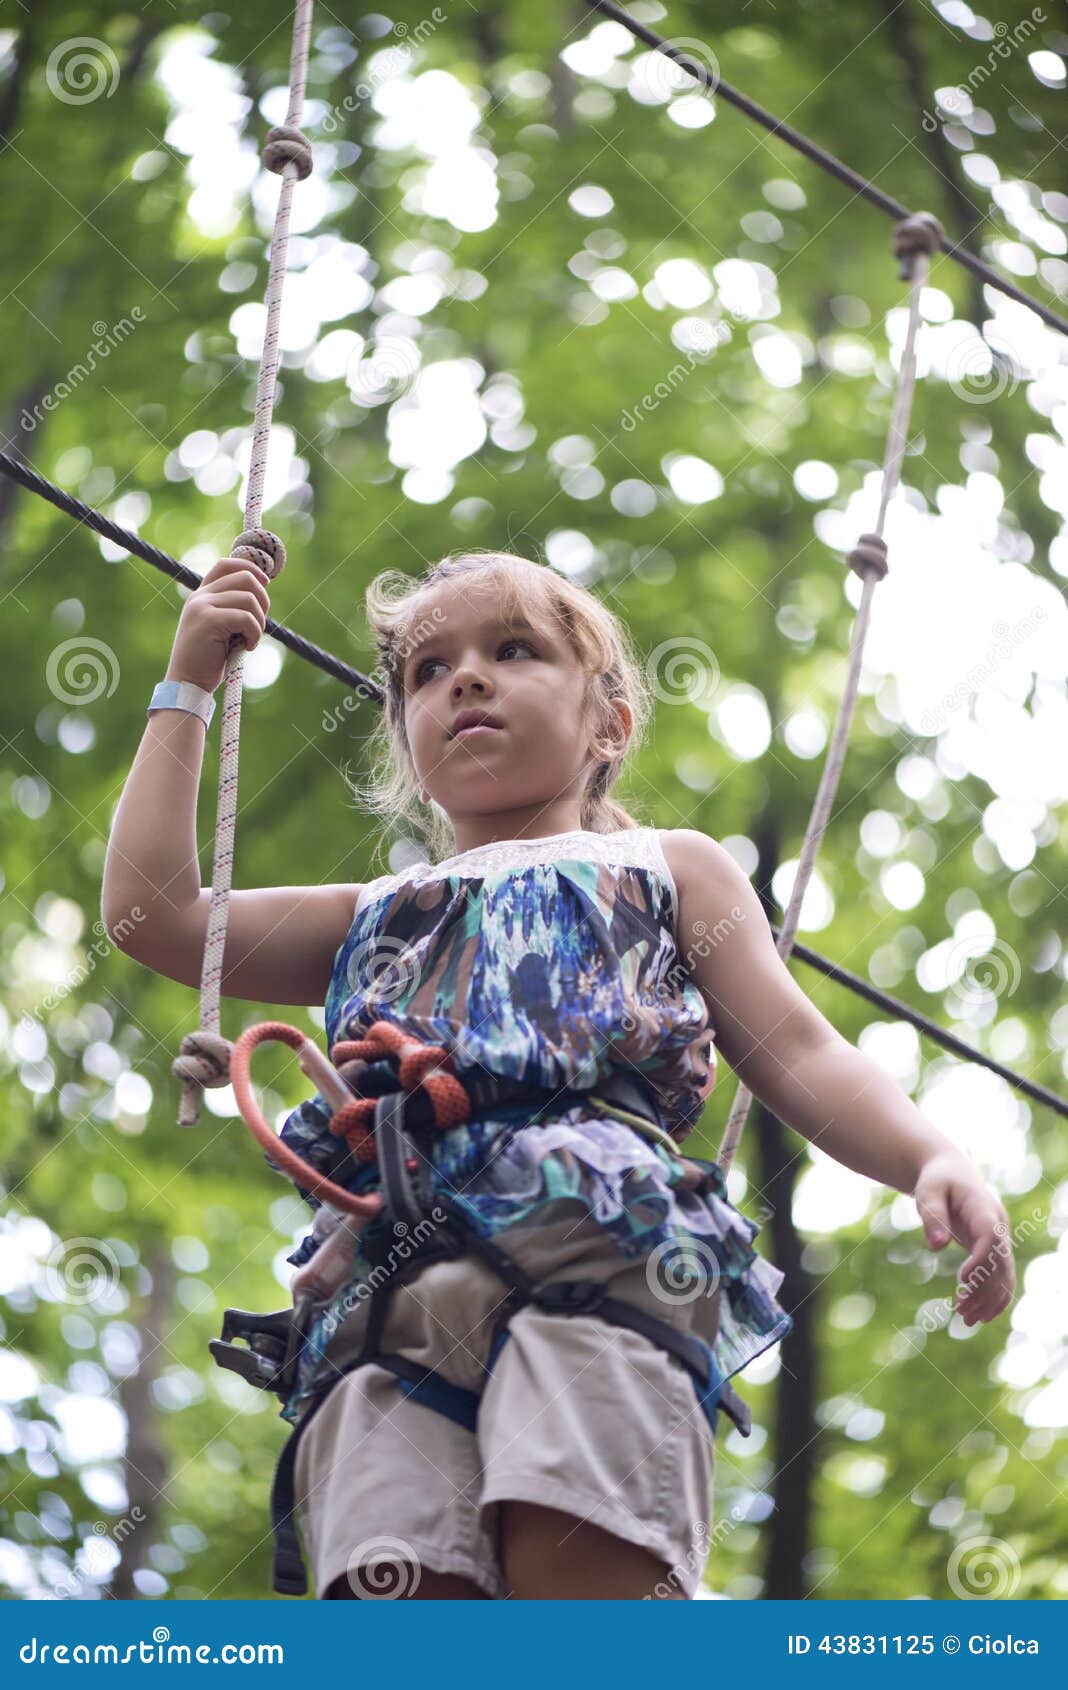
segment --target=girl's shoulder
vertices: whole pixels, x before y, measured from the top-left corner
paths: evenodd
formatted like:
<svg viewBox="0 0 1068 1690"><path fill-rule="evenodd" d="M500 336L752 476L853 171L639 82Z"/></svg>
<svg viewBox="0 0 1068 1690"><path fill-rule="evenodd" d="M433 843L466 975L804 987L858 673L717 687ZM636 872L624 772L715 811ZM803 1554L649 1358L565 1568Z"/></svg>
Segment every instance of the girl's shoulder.
<svg viewBox="0 0 1068 1690"><path fill-rule="evenodd" d="M707 898L722 894L728 904L738 881L747 877L734 858L718 840L698 829L680 828L659 831L661 848L676 889L676 900L683 895L686 887L691 887Z"/></svg>

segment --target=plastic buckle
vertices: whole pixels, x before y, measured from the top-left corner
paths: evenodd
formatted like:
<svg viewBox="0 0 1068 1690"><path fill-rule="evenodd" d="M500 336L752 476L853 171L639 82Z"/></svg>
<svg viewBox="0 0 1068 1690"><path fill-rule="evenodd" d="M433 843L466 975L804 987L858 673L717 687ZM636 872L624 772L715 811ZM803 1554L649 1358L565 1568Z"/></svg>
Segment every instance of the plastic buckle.
<svg viewBox="0 0 1068 1690"><path fill-rule="evenodd" d="M217 1364L240 1375L251 1385L265 1389L273 1389L279 1370L279 1363L248 1349L216 1339L211 1339L208 1346L211 1354Z"/></svg>
<svg viewBox="0 0 1068 1690"><path fill-rule="evenodd" d="M606 1296L606 1287L600 1282L589 1280L552 1281L535 1287L530 1294L530 1301L548 1312L571 1313L592 1313L603 1304Z"/></svg>
<svg viewBox="0 0 1068 1690"><path fill-rule="evenodd" d="M265 1314L229 1308L224 1314L221 1338L209 1340L209 1350L217 1365L238 1374L253 1386L264 1389L281 1391L294 1313L288 1309ZM248 1348L233 1342L233 1338L245 1338Z"/></svg>
<svg viewBox="0 0 1068 1690"><path fill-rule="evenodd" d="M287 1339L293 1311L289 1308L267 1313L230 1308L225 1310L221 1338L228 1341L236 1337L244 1337L251 1342L253 1337L281 1342L283 1347Z"/></svg>

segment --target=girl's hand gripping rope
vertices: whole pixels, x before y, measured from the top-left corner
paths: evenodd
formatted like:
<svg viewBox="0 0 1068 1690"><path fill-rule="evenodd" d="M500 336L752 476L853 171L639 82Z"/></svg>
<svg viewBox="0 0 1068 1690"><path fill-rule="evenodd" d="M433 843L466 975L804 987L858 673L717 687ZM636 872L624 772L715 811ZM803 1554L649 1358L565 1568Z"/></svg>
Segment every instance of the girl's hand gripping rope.
<svg viewBox="0 0 1068 1690"><path fill-rule="evenodd" d="M249 651L255 649L263 633L270 607L266 571L249 557L225 557L214 563L187 599L181 613L165 678L190 681L213 694L223 681L229 652L236 638L242 640Z"/></svg>

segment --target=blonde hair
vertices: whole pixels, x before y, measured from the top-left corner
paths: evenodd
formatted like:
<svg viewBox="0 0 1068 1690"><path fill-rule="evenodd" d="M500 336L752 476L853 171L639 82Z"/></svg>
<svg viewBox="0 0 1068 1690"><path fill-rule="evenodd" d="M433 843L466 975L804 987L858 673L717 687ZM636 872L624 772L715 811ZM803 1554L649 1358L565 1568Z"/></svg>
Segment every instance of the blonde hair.
<svg viewBox="0 0 1068 1690"><path fill-rule="evenodd" d="M474 585L490 582L497 587L504 615L519 614L536 626L540 615L566 639L587 677L581 706L596 738L610 751L597 765L583 794L580 826L590 832L609 832L641 826L609 792L642 736L651 708L646 680L622 623L590 592L548 566L508 552L475 550L452 553L430 566L421 579L391 568L374 577L365 594L367 621L375 637L379 658L376 676L386 693L380 719L368 740L373 774L367 784L349 783L358 801L384 819L383 835L391 829L408 830L421 839L432 863L452 854L456 843L446 815L435 803L422 804L405 728L404 670L411 637L419 638L419 611L429 589L444 581L460 578ZM627 743L614 755L609 748L618 720L612 701L624 699L632 712L633 725Z"/></svg>

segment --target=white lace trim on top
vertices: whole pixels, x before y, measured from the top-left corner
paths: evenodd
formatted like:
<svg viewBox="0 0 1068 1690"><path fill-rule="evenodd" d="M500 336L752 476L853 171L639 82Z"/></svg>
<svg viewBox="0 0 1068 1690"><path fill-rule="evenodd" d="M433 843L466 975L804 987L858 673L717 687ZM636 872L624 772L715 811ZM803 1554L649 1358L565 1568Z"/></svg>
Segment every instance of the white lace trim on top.
<svg viewBox="0 0 1068 1690"><path fill-rule="evenodd" d="M453 874L479 876L503 870L520 869L558 861L579 860L617 866L649 868L661 875L669 887L675 921L678 917L678 898L674 879L665 857L657 827L641 827L602 833L574 830L540 838L499 841L472 848L436 864L421 863L397 873L381 876L363 885L355 907L356 914L369 902L388 894L405 884L418 887Z"/></svg>

